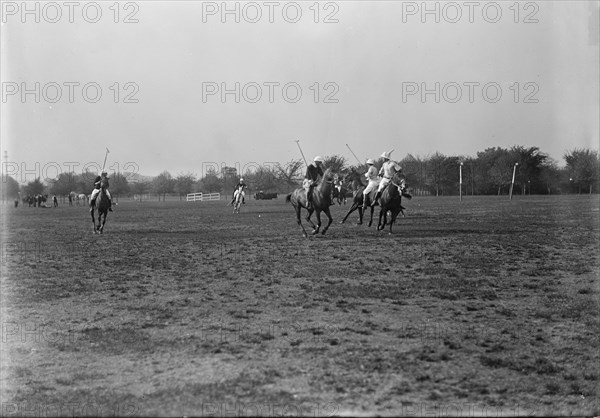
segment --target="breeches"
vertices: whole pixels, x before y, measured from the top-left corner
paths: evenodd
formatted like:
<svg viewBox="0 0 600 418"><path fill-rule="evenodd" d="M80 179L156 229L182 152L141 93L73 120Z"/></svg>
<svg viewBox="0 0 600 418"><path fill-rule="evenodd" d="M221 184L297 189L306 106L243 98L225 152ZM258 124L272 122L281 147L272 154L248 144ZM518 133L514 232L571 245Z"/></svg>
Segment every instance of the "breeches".
<svg viewBox="0 0 600 418"><path fill-rule="evenodd" d="M363 192L364 195L368 194L376 188L379 184L379 182L374 180L370 180L367 185Z"/></svg>
<svg viewBox="0 0 600 418"><path fill-rule="evenodd" d="M92 192L90 200L91 200L95 199L98 194L100 193L100 189L94 189ZM108 190L106 189L105 188L105 192L108 198L111 199L111 196Z"/></svg>
<svg viewBox="0 0 600 418"><path fill-rule="evenodd" d="M378 191L379 192L381 191L390 183L391 179L386 178L382 178L379 184Z"/></svg>

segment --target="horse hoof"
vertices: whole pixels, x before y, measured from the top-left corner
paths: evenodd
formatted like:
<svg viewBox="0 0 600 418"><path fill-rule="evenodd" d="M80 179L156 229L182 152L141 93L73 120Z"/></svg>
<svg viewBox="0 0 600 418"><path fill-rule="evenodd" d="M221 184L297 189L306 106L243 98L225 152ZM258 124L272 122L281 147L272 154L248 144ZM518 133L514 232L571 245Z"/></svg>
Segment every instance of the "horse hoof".
<svg viewBox="0 0 600 418"><path fill-rule="evenodd" d="M355 224L357 225L362 225L362 221L361 223L360 221Z"/></svg>

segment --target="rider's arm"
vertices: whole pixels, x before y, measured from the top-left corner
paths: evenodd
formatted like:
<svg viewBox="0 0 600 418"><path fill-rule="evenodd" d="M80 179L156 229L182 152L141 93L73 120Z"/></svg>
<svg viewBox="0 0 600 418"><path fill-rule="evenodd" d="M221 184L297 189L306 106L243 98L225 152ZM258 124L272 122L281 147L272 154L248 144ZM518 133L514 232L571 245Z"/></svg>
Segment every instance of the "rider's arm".
<svg viewBox="0 0 600 418"><path fill-rule="evenodd" d="M311 171L310 166L307 166L307 169L305 174L305 178L309 180L313 180L312 178L312 174Z"/></svg>

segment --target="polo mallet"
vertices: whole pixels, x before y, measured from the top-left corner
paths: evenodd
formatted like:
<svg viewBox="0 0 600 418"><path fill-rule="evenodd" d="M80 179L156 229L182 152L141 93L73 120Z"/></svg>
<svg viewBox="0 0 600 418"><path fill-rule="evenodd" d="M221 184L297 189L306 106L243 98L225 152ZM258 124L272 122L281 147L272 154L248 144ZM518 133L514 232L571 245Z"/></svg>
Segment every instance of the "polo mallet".
<svg viewBox="0 0 600 418"><path fill-rule="evenodd" d="M307 160L306 159L300 146L299 141L300 140L295 140L303 158L306 166L308 166Z"/></svg>
<svg viewBox="0 0 600 418"><path fill-rule="evenodd" d="M349 146L350 145L346 144L347 148L349 149L352 154L356 159L359 164L359 165L363 165L364 163L361 162L356 155Z"/></svg>
<svg viewBox="0 0 600 418"><path fill-rule="evenodd" d="M103 172L104 172L108 154L110 149L106 148L106 152L103 165L102 168L101 174Z"/></svg>

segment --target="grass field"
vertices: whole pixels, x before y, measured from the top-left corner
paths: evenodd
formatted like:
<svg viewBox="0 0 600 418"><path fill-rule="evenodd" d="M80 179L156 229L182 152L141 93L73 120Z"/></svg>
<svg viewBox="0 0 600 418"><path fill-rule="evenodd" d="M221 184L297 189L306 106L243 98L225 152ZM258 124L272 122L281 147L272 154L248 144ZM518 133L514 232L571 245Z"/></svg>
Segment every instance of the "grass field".
<svg viewBox="0 0 600 418"><path fill-rule="evenodd" d="M2 415L96 415L280 416L284 415L323 416L369 414L410 416L600 414L598 382L600 366L599 243L599 196L507 197L466 197L461 204L457 198L415 198L405 204L408 216L399 218L393 235L356 225L357 213L343 225L338 224L349 206L333 207L334 223L326 235L303 239L292 208L283 201L248 201L237 216L222 202L122 202L108 218L104 235L93 235L90 217L84 208L62 206L56 209L10 208L2 226Z"/></svg>

